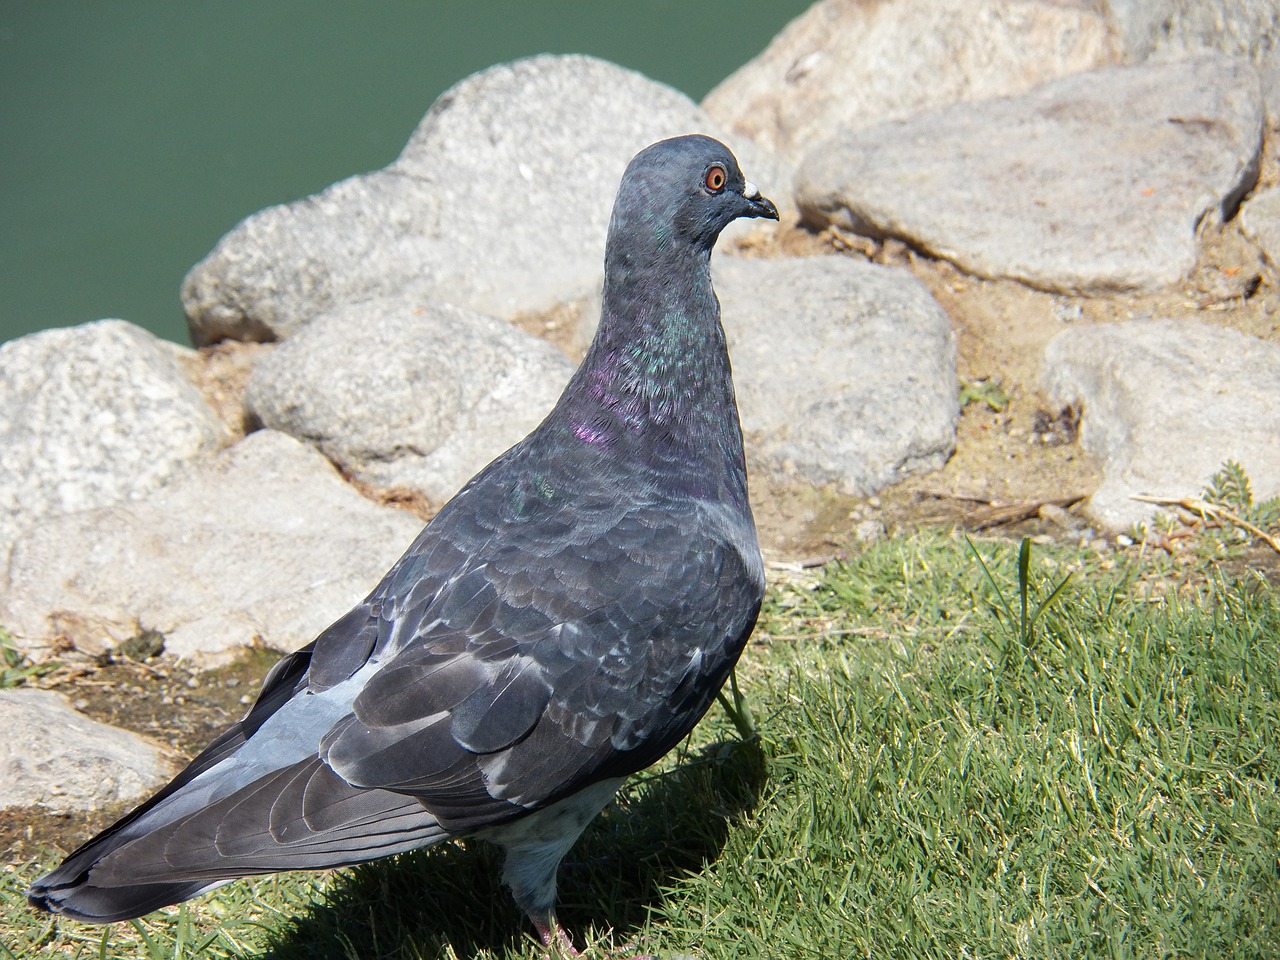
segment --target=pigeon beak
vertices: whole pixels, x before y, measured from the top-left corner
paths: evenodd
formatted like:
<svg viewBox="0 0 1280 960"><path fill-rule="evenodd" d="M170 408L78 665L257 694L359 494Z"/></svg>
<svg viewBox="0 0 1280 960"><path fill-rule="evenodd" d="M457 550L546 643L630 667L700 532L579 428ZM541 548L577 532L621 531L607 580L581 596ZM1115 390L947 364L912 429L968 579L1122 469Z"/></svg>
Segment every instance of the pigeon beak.
<svg viewBox="0 0 1280 960"><path fill-rule="evenodd" d="M773 202L761 195L759 189L749 181L745 181L742 193L743 198L749 203L747 209L741 216L756 218L765 218L779 220L779 215L777 209Z"/></svg>

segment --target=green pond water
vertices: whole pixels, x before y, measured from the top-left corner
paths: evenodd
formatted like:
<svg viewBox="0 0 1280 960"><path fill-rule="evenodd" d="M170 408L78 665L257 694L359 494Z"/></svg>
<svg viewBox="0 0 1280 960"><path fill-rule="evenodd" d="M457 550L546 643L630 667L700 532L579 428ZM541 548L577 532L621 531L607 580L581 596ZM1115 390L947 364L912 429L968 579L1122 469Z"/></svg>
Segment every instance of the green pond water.
<svg viewBox="0 0 1280 960"><path fill-rule="evenodd" d="M238 221L263 207L309 195L344 177L383 166L394 158L437 95L462 77L488 66L537 53L588 53L637 70L699 99L725 76L759 52L810 0L638 0L631 2L473 0L458 2L279 0L0 0L0 342L41 329L108 317L123 317L173 341L188 342L178 295L181 278Z"/></svg>

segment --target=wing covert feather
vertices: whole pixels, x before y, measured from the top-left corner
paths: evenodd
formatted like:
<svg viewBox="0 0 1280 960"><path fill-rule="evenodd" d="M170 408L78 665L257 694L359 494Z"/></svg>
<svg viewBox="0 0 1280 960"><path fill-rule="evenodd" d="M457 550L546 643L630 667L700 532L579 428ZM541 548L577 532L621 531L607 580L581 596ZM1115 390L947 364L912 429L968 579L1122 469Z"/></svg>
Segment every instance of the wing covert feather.
<svg viewBox="0 0 1280 960"><path fill-rule="evenodd" d="M487 826L564 797L599 779L626 775L652 763L682 738L706 710L753 627L764 584L749 514L716 503L665 494L654 486L588 471L572 476L535 476L521 466L519 445L476 477L428 526L365 601L323 633L315 645L307 683L317 691L366 669L372 672L345 717L324 735L319 754L337 775L353 785L412 794L452 830Z"/></svg>

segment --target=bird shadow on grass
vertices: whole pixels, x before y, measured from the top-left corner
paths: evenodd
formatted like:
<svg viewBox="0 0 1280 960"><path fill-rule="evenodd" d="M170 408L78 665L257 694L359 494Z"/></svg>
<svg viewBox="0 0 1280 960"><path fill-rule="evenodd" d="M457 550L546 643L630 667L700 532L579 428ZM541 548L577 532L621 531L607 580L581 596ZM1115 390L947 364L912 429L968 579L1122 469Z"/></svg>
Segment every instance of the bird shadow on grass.
<svg viewBox="0 0 1280 960"><path fill-rule="evenodd" d="M592 823L562 864L559 875L559 919L581 945L586 934L610 932L618 945L632 941L643 927L650 910L662 900L664 889L718 859L733 823L754 811L766 781L766 760L758 741L721 741L682 758L677 765L660 773L637 776L614 804ZM352 868L339 875L313 908L274 936L262 960L432 960L437 957L501 956L518 949L532 936L532 927L500 883L501 853L496 847L476 841L454 843Z"/></svg>

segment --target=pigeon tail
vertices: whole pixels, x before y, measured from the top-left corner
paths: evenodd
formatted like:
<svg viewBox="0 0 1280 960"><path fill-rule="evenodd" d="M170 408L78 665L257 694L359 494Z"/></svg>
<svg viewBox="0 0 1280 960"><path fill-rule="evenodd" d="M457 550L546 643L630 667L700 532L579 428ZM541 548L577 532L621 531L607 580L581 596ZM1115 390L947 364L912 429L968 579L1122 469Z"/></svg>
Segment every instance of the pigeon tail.
<svg viewBox="0 0 1280 960"><path fill-rule="evenodd" d="M128 919L190 898L237 877L288 870L342 866L431 844L447 836L436 819L413 798L385 791L358 790L339 777L312 750L309 757L286 742L300 702L286 695L295 691L311 660L311 645L285 658L269 673L256 704L150 800L75 850L58 868L37 880L27 892L31 906L94 923ZM310 713L327 698L334 713L346 698L341 686L313 697Z"/></svg>
<svg viewBox="0 0 1280 960"><path fill-rule="evenodd" d="M207 892L230 881L221 881L212 883L199 882L137 885L126 887L100 888L84 883L69 887L48 887L41 884L34 885L27 893L29 904L35 908L83 922L101 924L137 918L160 908L182 902Z"/></svg>
<svg viewBox="0 0 1280 960"><path fill-rule="evenodd" d="M89 922L102 923L134 918L156 909L186 900L240 877L266 873L345 866L430 845L449 836L414 798L379 790L359 791L346 784L317 758L272 773L227 796L170 820L156 813L118 831L101 834L72 854L59 868L36 881L27 892L31 906Z"/></svg>

